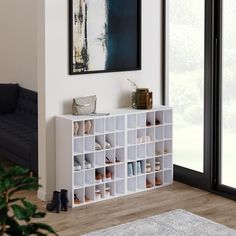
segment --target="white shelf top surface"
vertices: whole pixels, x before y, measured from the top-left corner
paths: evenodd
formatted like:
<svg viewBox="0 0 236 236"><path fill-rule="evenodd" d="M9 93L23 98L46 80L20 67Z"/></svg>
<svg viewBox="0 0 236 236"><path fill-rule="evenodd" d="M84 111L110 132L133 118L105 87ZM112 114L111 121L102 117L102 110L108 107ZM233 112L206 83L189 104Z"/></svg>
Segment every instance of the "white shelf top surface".
<svg viewBox="0 0 236 236"><path fill-rule="evenodd" d="M88 115L76 116L71 114L61 115L60 115L56 117L60 117L73 121L82 121L91 119L108 118L111 116L127 115L131 114L135 114L153 112L160 111L171 110L172 108L173 107L165 106L157 106L151 109L142 109L124 108L120 108L111 110L103 111L97 111L98 115ZM99 113L109 113L109 115L99 115Z"/></svg>

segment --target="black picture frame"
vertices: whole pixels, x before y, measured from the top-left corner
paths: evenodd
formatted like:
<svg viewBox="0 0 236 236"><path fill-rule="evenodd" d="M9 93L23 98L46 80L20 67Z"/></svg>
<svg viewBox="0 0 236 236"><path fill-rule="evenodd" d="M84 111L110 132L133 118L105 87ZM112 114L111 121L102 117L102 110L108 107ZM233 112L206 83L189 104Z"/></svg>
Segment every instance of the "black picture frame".
<svg viewBox="0 0 236 236"><path fill-rule="evenodd" d="M77 68L82 64L82 67L84 67L83 63L76 63L77 69L75 68L74 37L74 26L75 16L74 5L75 1L79 2L81 0L69 0L69 74L72 75L90 74L95 73L119 72L126 71L130 71L141 70L142 57L141 56L141 50L142 28L142 11L141 0L124 0L124 2L132 2L135 4L137 12L133 13L136 17L131 19L136 22L135 26L131 30L135 29L135 35L133 32L132 39L135 37L136 38L132 41L132 45L130 45L133 51L135 50L135 53L126 54L129 56L129 60L132 56L132 63L131 61L132 66L127 66L127 64L122 66L123 60L122 58L118 63L117 56L114 61L121 65L107 68L94 70L80 69ZM113 3L115 2L120 4L121 0L106 0ZM124 51L127 53L127 44ZM123 24L124 27L129 24ZM112 30L116 29L114 26ZM113 39L115 38L113 35ZM123 50L119 50L119 52L121 51ZM128 31L128 29L125 30ZM127 38L127 35L125 34ZM89 1L91 0L86 0ZM89 60L84 60L87 61ZM124 19L123 22L124 23Z"/></svg>

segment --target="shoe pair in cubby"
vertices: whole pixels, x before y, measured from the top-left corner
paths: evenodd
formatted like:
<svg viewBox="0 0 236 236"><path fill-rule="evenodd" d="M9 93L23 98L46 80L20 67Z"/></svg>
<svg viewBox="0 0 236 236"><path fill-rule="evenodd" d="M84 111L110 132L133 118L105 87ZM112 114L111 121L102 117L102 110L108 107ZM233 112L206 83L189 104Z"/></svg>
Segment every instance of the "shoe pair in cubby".
<svg viewBox="0 0 236 236"><path fill-rule="evenodd" d="M87 203L95 201L104 200L112 197L119 196L125 194L125 185L124 180L121 180L117 181L97 184L93 186L83 188L75 189L74 192L74 205L78 205L83 203Z"/></svg>

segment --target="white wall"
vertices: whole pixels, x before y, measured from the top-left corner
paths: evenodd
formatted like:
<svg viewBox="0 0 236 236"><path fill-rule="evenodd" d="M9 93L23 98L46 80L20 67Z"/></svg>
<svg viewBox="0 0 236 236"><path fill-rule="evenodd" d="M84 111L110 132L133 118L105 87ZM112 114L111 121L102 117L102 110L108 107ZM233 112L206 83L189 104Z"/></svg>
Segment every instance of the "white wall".
<svg viewBox="0 0 236 236"><path fill-rule="evenodd" d="M24 87L32 90L37 91L37 56L36 52L37 46L37 27L36 29L37 21L37 5L36 1L32 0L1 0L0 3L0 83L18 83Z"/></svg>
<svg viewBox="0 0 236 236"><path fill-rule="evenodd" d="M132 90L126 78L134 79L140 87L149 87L154 93L154 104L160 104L160 100L161 56L161 27L161 0L154 0L142 1L143 22L142 29L142 71L96 74L72 76L68 75L68 1L64 0L40 0L38 8L40 12L39 17L39 24L40 40L39 49L44 48L44 53L40 52L39 63L39 75L38 83L40 98L40 109L39 114L42 114L39 121L40 125L39 143L40 149L40 176L43 187L39 192L39 197L43 199L50 197L50 193L55 189L55 127L55 116L66 113L71 113L71 104L74 97L96 94L98 98L98 110L107 110L118 107L130 105L130 93ZM43 38L46 41L42 42ZM45 99L42 95L45 94Z"/></svg>

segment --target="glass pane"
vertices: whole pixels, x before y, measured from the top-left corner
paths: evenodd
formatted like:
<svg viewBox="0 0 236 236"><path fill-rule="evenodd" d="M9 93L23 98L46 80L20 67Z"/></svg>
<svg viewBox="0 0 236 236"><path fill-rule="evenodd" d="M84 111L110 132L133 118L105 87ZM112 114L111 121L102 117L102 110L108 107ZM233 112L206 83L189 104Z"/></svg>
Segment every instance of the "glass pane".
<svg viewBox="0 0 236 236"><path fill-rule="evenodd" d="M203 134L204 126L203 122L204 92L204 20L205 0L170 0L169 3L169 84L169 92L170 104L174 109L174 160L175 164L201 172L203 172Z"/></svg>
<svg viewBox="0 0 236 236"><path fill-rule="evenodd" d="M222 176L221 183L228 186L236 188L236 150L235 146L236 140L236 65L236 34L235 30L236 26L236 0L228 0L223 2L223 66L223 72L222 76L223 81L222 86L223 97L222 112L223 112L222 117Z"/></svg>

